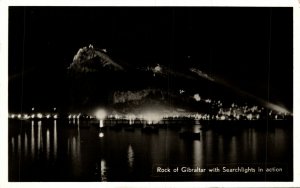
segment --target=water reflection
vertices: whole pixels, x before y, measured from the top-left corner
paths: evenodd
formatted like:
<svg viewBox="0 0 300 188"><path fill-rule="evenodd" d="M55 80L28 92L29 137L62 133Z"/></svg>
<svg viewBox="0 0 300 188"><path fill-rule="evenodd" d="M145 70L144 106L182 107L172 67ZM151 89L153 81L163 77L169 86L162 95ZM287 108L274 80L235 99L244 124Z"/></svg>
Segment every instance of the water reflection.
<svg viewBox="0 0 300 188"><path fill-rule="evenodd" d="M34 122L32 119L31 124L31 155L33 159L35 155L35 143L34 128Z"/></svg>
<svg viewBox="0 0 300 188"><path fill-rule="evenodd" d="M193 132L195 133L199 132L199 131L201 127L201 125L200 124L196 124L193 128Z"/></svg>
<svg viewBox="0 0 300 188"><path fill-rule="evenodd" d="M37 143L38 141L37 145L38 151L38 158L39 156L41 147L41 143L42 139L41 140L42 132L42 127L41 129L42 122L40 121L38 121L38 136L37 141L38 139Z"/></svg>
<svg viewBox="0 0 300 188"><path fill-rule="evenodd" d="M55 160L57 156L57 122L58 121L54 120L54 148L53 146L54 150L53 152L54 158Z"/></svg>
<svg viewBox="0 0 300 188"><path fill-rule="evenodd" d="M220 162L223 162L224 159L223 158L224 147L222 146L224 145L223 142L223 137L224 136L220 135L218 137L218 153L220 160Z"/></svg>
<svg viewBox="0 0 300 188"><path fill-rule="evenodd" d="M18 155L20 158L21 154L21 136L22 135L18 134Z"/></svg>
<svg viewBox="0 0 300 188"><path fill-rule="evenodd" d="M28 181L41 180L52 180L48 175L59 180L68 180L68 179L93 181L95 177L99 180L104 181L116 181L119 177L123 180L134 180L146 179L152 181L152 177L148 177L154 164L175 164L197 166L202 167L208 164L249 163L258 163L265 160L266 144L268 147L268 152L273 152L268 155L268 161L277 161L283 163L287 163L284 159L288 158L291 153L289 145L292 145L288 131L282 128L277 128L267 134L262 130L251 127L238 130L234 132L227 130L223 132L215 128L199 129L201 125L189 126L184 127L190 131L201 132L200 140L188 140L180 139L178 130L160 129L158 134L142 134L140 130L134 132L102 130L99 132L98 121L96 126L92 126L88 129L80 129L78 119L75 126L65 126L61 120L33 121L26 121L27 125L21 129L17 123L10 126L9 148L11 161L9 165L13 169L14 177L17 181L30 180ZM38 179L37 172L46 172L48 176L44 176ZM96 176L91 176L95 170L96 163ZM86 122L82 121L79 123L83 124ZM64 123L68 124L68 120Z"/></svg>
<svg viewBox="0 0 300 188"><path fill-rule="evenodd" d="M12 151L12 153L15 153L15 140L13 136L11 139Z"/></svg>
<svg viewBox="0 0 300 188"><path fill-rule="evenodd" d="M102 118L100 121L99 119L99 127L102 128L104 126Z"/></svg>
<svg viewBox="0 0 300 188"><path fill-rule="evenodd" d="M229 159L232 160L230 161L234 163L237 162L237 145L236 136L232 136L234 137L231 137L230 148Z"/></svg>
<svg viewBox="0 0 300 188"><path fill-rule="evenodd" d="M67 143L68 153L70 156L72 166L74 174L80 174L81 170L81 148L80 133L79 124L76 130L75 128L76 131L72 132L69 136L67 140Z"/></svg>
<svg viewBox="0 0 300 188"><path fill-rule="evenodd" d="M100 165L101 175L101 180L102 182L106 182L107 180L107 173L106 175L107 171L106 173L107 169L106 162L104 159L101 159Z"/></svg>
<svg viewBox="0 0 300 188"><path fill-rule="evenodd" d="M213 153L213 148L215 147L213 143L213 137L214 139L213 132L210 130L206 132L205 133L203 137L205 146L206 153L205 154L205 159L207 159L207 161L205 162L211 163L213 160L212 156L215 156L215 153Z"/></svg>
<svg viewBox="0 0 300 188"><path fill-rule="evenodd" d="M196 140L194 141L193 142L193 146L194 156L193 154L194 162L194 166L202 166L203 164L203 155L202 157L203 149L203 142L200 141L202 140L198 141L200 140Z"/></svg>
<svg viewBox="0 0 300 188"><path fill-rule="evenodd" d="M258 158L256 157L257 155L257 134L256 130L252 129L250 129L251 133L251 142L249 143L252 143L251 150L253 160L254 159Z"/></svg>
<svg viewBox="0 0 300 188"><path fill-rule="evenodd" d="M25 131L24 142L24 147L25 157L27 157L28 149L28 141L27 134Z"/></svg>
<svg viewBox="0 0 300 188"><path fill-rule="evenodd" d="M46 155L47 161L49 159L50 153L50 133L48 128L47 127L46 136Z"/></svg>
<svg viewBox="0 0 300 188"><path fill-rule="evenodd" d="M104 137L104 133L102 132L99 133L99 138L100 138Z"/></svg>
<svg viewBox="0 0 300 188"><path fill-rule="evenodd" d="M274 147L277 148L273 150L276 151L276 155L282 155L283 151L284 151L286 146L287 146L287 142L286 135L284 131L284 130L276 128L274 134Z"/></svg>
<svg viewBox="0 0 300 188"><path fill-rule="evenodd" d="M194 166L202 166L203 164L203 133L204 132L200 131L201 126L198 121L197 123L196 121L196 125L193 128L193 132L196 133L200 132L201 133L200 138L200 140L194 140L193 143L193 149L194 153L193 156L193 160Z"/></svg>
<svg viewBox="0 0 300 188"><path fill-rule="evenodd" d="M131 144L129 144L128 149L128 163L130 168L134 167L133 166L134 160L134 152L132 148Z"/></svg>

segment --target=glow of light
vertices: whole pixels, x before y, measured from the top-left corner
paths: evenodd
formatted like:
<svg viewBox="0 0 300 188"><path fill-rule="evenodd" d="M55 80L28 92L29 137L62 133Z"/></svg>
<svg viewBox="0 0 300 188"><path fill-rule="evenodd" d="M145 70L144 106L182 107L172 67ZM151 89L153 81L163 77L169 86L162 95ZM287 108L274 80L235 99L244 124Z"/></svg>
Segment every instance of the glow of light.
<svg viewBox="0 0 300 188"><path fill-rule="evenodd" d="M72 117L72 115L70 115L69 114L68 119L71 119Z"/></svg>
<svg viewBox="0 0 300 188"><path fill-rule="evenodd" d="M30 118L26 113L24 116L24 119L29 119Z"/></svg>
<svg viewBox="0 0 300 188"><path fill-rule="evenodd" d="M15 115L13 114L12 113L11 118L15 118Z"/></svg>
<svg viewBox="0 0 300 188"><path fill-rule="evenodd" d="M272 114L272 110L277 111L275 112L290 114L292 113L290 112L286 109L278 105L270 103L267 103L266 106L270 109L272 109L270 113L271 113L270 116Z"/></svg>
<svg viewBox="0 0 300 188"><path fill-rule="evenodd" d="M221 120L225 120L227 118L225 116L221 116L220 118Z"/></svg>
<svg viewBox="0 0 300 188"><path fill-rule="evenodd" d="M154 72L156 72L154 73L161 72L162 69L159 64L154 68Z"/></svg>
<svg viewBox="0 0 300 188"><path fill-rule="evenodd" d="M76 117L76 115L73 115L73 119L77 118Z"/></svg>
<svg viewBox="0 0 300 188"><path fill-rule="evenodd" d="M163 116L162 114L152 112L148 112L148 113L143 114L144 119L146 120L148 124L158 123L158 122L162 120Z"/></svg>
<svg viewBox="0 0 300 188"><path fill-rule="evenodd" d="M43 116L40 112L39 114L38 112L37 117L41 119Z"/></svg>
<svg viewBox="0 0 300 188"><path fill-rule="evenodd" d="M129 124L132 125L134 121L135 120L129 119Z"/></svg>
<svg viewBox="0 0 300 188"><path fill-rule="evenodd" d="M55 119L59 118L58 117L58 115L56 114L52 117Z"/></svg>
<svg viewBox="0 0 300 188"><path fill-rule="evenodd" d="M56 107L54 107L53 110L56 111Z"/></svg>
<svg viewBox="0 0 300 188"><path fill-rule="evenodd" d="M35 118L35 115L33 114L32 113L31 118Z"/></svg>
<svg viewBox="0 0 300 188"><path fill-rule="evenodd" d="M32 111L34 111L34 109L36 108L32 107Z"/></svg>
<svg viewBox="0 0 300 188"><path fill-rule="evenodd" d="M101 120L105 119L106 115L107 115L105 110L103 109L98 109L95 113L96 118L100 120L103 119Z"/></svg>
<svg viewBox="0 0 300 188"><path fill-rule="evenodd" d="M99 122L99 126L101 129L104 125L103 124L103 120L100 120Z"/></svg>
<svg viewBox="0 0 300 188"><path fill-rule="evenodd" d="M260 117L260 115L258 113L256 117L258 120Z"/></svg>
<svg viewBox="0 0 300 188"><path fill-rule="evenodd" d="M248 120L252 120L253 117L252 114L248 114L247 117Z"/></svg>
<svg viewBox="0 0 300 188"><path fill-rule="evenodd" d="M207 103L211 103L211 100L210 99L206 99L205 102Z"/></svg>
<svg viewBox="0 0 300 188"><path fill-rule="evenodd" d="M99 133L99 138L100 138L104 137L104 133L102 132Z"/></svg>
<svg viewBox="0 0 300 188"><path fill-rule="evenodd" d="M47 113L46 118L49 119L50 117L49 113L48 115Z"/></svg>
<svg viewBox="0 0 300 188"><path fill-rule="evenodd" d="M196 101L200 101L201 99L200 95L197 93L196 95L195 93L193 97Z"/></svg>
<svg viewBox="0 0 300 188"><path fill-rule="evenodd" d="M21 118L21 114L18 114L17 118L18 116L19 120Z"/></svg>

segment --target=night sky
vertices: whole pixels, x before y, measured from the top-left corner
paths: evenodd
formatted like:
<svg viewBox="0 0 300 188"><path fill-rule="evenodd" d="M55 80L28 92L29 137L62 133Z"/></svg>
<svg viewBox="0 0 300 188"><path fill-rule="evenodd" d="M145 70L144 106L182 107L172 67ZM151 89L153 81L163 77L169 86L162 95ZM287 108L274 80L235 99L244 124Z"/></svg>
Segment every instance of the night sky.
<svg viewBox="0 0 300 188"><path fill-rule="evenodd" d="M43 105L49 107L67 105L65 100L70 94L65 87L67 67L72 63L73 59L79 48L92 44L98 48L105 48L115 61L136 66L145 66L159 64L177 70L190 67L196 67L211 75L215 76L234 87L238 88L260 98L280 105L292 111L293 107L293 8L259 8L197 7L60 7L9 7L9 111L21 111L33 106Z"/></svg>

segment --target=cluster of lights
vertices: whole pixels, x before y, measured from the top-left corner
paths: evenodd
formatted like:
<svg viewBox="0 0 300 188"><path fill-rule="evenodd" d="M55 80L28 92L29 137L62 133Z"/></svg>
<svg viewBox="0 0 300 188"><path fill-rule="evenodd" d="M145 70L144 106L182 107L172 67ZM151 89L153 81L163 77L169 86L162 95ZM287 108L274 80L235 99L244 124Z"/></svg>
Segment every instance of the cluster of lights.
<svg viewBox="0 0 300 188"><path fill-rule="evenodd" d="M79 118L91 119L95 118L95 117L87 115L83 115L80 113L78 114L69 114L68 117L69 120L74 119L81 119Z"/></svg>
<svg viewBox="0 0 300 188"><path fill-rule="evenodd" d="M233 103L227 108L220 108L217 114L216 119L223 120L238 120L242 119L247 120L258 120L262 118L264 110L266 110L262 107L259 107L255 105L253 106L243 105L245 106L238 106L237 104ZM276 113L271 110L270 109L269 115L268 113L269 118L277 120L278 119L284 119L286 114L280 113L281 112Z"/></svg>
<svg viewBox="0 0 300 188"><path fill-rule="evenodd" d="M45 118L48 119L52 118L57 119L58 117L58 115L56 114L44 114L40 113L32 114L28 115L30 114L24 114L18 113L20 114L11 114L10 113L9 118L14 119L25 119L23 120L32 119L41 119Z"/></svg>
<svg viewBox="0 0 300 188"><path fill-rule="evenodd" d="M171 120L182 119L187 118L197 120L259 120L266 117L263 112L267 112L263 107L255 106L247 106L249 105L240 106L234 103L231 104L226 107L223 107L223 103L219 100L206 99L202 99L198 93L194 95L195 100L199 101L202 100L203 102L211 104L213 109L217 109L216 113L209 114L203 113L192 113L183 111L181 112L160 112L162 113L152 111L139 114L109 114L103 109L99 109L92 115L87 115L79 113L77 114L70 114L66 117L70 120L78 120L82 118L87 119L94 119L96 118L100 121L98 126L103 127L103 121L106 119L111 120L116 119L129 120L129 124L134 124L134 120L143 120L151 124L160 122L162 120ZM57 119L59 114L53 113L42 113L38 112L34 113L33 112L29 114L24 114L20 113L16 114L9 114L9 118L14 119L19 119L23 120L30 119L51 119L49 118ZM285 119L286 113L276 112L271 110L265 115L272 119L278 120ZM56 107L52 109L56 112ZM36 109L32 108L32 112Z"/></svg>

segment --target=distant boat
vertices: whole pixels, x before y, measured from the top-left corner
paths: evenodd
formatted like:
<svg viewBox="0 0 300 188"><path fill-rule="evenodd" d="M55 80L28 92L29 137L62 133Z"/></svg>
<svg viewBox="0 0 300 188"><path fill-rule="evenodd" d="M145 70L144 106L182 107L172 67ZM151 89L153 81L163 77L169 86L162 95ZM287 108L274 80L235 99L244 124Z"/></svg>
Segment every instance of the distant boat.
<svg viewBox="0 0 300 188"><path fill-rule="evenodd" d="M179 134L180 138L184 139L195 140L200 140L200 132L194 133L196 132L187 131L183 131L185 132L180 132Z"/></svg>

